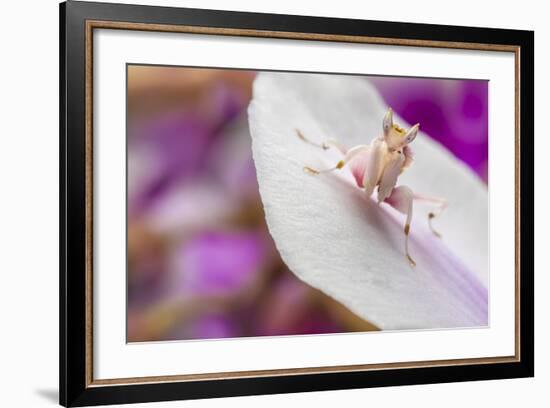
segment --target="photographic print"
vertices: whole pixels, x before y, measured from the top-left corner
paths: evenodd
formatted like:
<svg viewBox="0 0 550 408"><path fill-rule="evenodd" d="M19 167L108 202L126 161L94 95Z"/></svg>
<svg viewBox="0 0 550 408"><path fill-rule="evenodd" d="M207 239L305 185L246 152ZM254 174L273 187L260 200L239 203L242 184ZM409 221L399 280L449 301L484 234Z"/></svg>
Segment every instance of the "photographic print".
<svg viewBox="0 0 550 408"><path fill-rule="evenodd" d="M489 326L488 201L488 80L424 78L264 71L127 64L127 342L136 342L323 334L373 331L477 328Z"/></svg>

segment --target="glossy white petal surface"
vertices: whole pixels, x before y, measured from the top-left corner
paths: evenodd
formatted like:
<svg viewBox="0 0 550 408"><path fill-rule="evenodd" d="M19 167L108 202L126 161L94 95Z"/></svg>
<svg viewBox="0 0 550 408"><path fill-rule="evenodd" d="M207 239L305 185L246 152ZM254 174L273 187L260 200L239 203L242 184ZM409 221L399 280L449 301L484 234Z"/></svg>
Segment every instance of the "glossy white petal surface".
<svg viewBox="0 0 550 408"><path fill-rule="evenodd" d="M410 240L410 252L418 265L413 269L404 256L403 215L385 203L379 205L357 186L349 168L316 176L303 173L304 165L320 169L332 167L343 157L336 149L324 150L313 146L296 137L296 129L317 143L336 138L348 147L368 143L383 132L382 122L388 107L365 78L347 76L308 74L260 73L254 83L254 96L249 108L249 119L255 165L269 229L285 263L301 279L338 300L355 313L384 329L414 329L481 326L488 323L488 191L475 174L442 147L421 132L410 146L414 151L415 163L398 178L397 185L407 185L416 193L448 199L448 209L433 223L443 236L440 240L430 232L427 225L428 206L415 203ZM393 121L406 129L410 126L394 114Z"/></svg>

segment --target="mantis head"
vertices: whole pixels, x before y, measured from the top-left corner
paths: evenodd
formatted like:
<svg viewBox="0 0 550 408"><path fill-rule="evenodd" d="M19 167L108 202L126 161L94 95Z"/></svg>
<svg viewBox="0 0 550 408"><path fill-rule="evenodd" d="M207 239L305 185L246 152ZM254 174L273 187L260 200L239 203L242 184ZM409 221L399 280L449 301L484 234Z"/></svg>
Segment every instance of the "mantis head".
<svg viewBox="0 0 550 408"><path fill-rule="evenodd" d="M383 124L384 138L386 143L391 150L400 150L407 145L413 141L417 135L418 131L420 125L418 123L411 127L410 129L406 130L393 123L393 112L391 108L389 108L383 120Z"/></svg>

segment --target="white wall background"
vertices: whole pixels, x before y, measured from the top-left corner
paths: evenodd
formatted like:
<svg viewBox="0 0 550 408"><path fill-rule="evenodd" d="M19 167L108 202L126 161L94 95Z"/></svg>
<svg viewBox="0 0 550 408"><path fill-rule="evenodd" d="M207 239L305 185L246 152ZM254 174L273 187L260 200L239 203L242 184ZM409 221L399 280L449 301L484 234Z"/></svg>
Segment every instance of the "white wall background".
<svg viewBox="0 0 550 408"><path fill-rule="evenodd" d="M58 0L27 0L2 3L0 30L0 342L0 407L44 407L57 405L58 357L58 124ZM547 94L550 90L550 30L543 2L531 0L517 1L494 1L464 0L452 2L399 0L374 2L342 0L328 2L285 0L270 1L232 0L230 4L222 0L148 0L140 3L178 5L190 7L416 22L525 29L536 30L536 117L536 189L537 224L536 233L536 379L400 387L347 391L327 392L139 405L135 407L214 407L343 406L398 406L445 407L488 406L509 407L523 405L530 407L548 406L548 385L550 381L550 328L546 314L550 309L550 297L545 293L550 282L545 233L549 224L550 193L544 176L548 174L546 152L550 151L550 140L544 121L550 106Z"/></svg>

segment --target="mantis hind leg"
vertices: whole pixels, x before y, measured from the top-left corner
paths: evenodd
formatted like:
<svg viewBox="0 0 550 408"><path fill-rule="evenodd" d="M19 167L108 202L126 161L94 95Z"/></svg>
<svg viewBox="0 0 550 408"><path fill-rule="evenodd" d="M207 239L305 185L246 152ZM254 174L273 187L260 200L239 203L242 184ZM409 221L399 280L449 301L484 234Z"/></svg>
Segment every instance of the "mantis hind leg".
<svg viewBox="0 0 550 408"><path fill-rule="evenodd" d="M437 197L414 194L414 199L418 201L427 203L433 205L434 209L428 213L428 221L429 227L433 234L440 238L442 235L438 231L433 228L432 220L440 215L446 208L448 203L445 199Z"/></svg>
<svg viewBox="0 0 550 408"><path fill-rule="evenodd" d="M417 201L429 203L436 205L436 209L428 214L429 226L433 234L441 238L441 234L434 229L432 225L432 219L441 214L447 206L447 202L445 199L434 197L415 194L409 187L403 186L395 187L389 197L385 199L385 202L401 213L406 215L406 219L404 228L405 238L405 254L407 259L412 266L416 266L416 263L410 255L408 243L410 232L410 227L413 211L413 202Z"/></svg>
<svg viewBox="0 0 550 408"><path fill-rule="evenodd" d="M410 227L413 211L414 194L411 189L405 186L400 186L393 189L389 197L387 197L384 201L401 213L406 215L406 219L404 227L405 241L405 256L412 267L416 266L416 263L409 253L409 243Z"/></svg>

